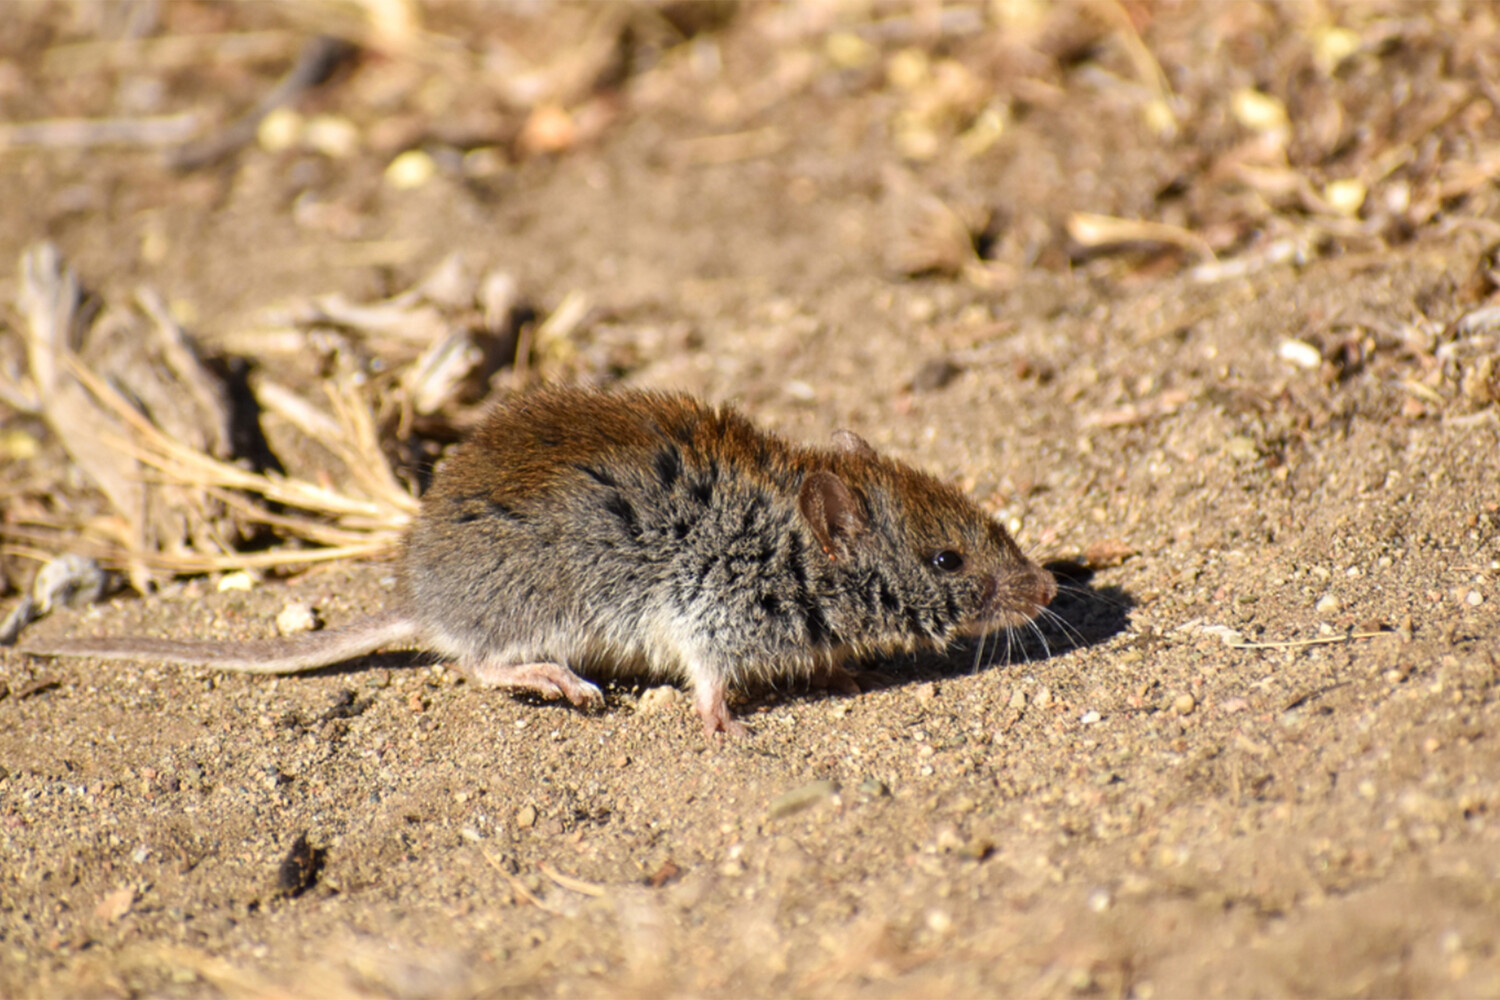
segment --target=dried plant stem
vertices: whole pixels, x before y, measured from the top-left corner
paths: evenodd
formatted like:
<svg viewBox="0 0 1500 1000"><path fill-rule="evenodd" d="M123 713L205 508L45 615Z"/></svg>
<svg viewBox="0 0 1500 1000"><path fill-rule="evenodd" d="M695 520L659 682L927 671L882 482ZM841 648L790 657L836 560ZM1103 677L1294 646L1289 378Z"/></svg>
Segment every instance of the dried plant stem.
<svg viewBox="0 0 1500 1000"><path fill-rule="evenodd" d="M262 552L215 554L187 552L159 552L138 554L149 569L178 574L220 572L243 569L265 570L350 559L378 560L391 556L394 551L393 539L373 538L365 543L304 549L282 548ZM6 528L6 538L22 540L23 544L8 543L2 548L5 553L43 563L55 558L58 551L65 549L90 557L111 568L126 569L133 554L122 544L63 530L34 530L21 525Z"/></svg>
<svg viewBox="0 0 1500 1000"><path fill-rule="evenodd" d="M374 422L352 383L345 379L327 389L336 417L317 429L337 432L317 438L348 470L356 485L373 498L357 497L302 480L248 471L169 438L115 389L69 352L60 353L63 368L119 422L121 434L101 430L101 440L160 476L159 482L203 490L252 523L263 524L320 547L304 549L282 548L256 553L132 553L128 558L145 561L154 568L176 572L204 572L238 568L265 568L359 557L390 555L417 507L417 501L399 485L382 454ZM120 553L131 546L77 536L69 544L112 564L128 560ZM58 541L63 532L21 530L11 531L12 537L42 543ZM293 509L291 513L271 511L251 497Z"/></svg>
<svg viewBox="0 0 1500 1000"><path fill-rule="evenodd" d="M368 525L403 529L416 507L416 500L396 486L392 477L380 501L357 499L305 481L249 472L168 439L106 382L99 378L70 353L63 358L70 373L136 433L138 441L118 440L110 443L129 450L134 458L160 471L174 482L197 487L213 486L254 492L271 501L336 516L353 516L367 519ZM370 478L371 455L358 455L334 443L331 447L354 471L365 465L362 478ZM366 425L361 432L372 439L374 431ZM377 464L384 467L383 457Z"/></svg>
<svg viewBox="0 0 1500 1000"><path fill-rule="evenodd" d="M380 447L378 435L370 412L346 378L325 387L341 425L348 429L354 447L350 450L339 444L340 456L361 486L374 498L396 511L415 513L418 503L393 475Z"/></svg>
<svg viewBox="0 0 1500 1000"><path fill-rule="evenodd" d="M1344 635L1323 636L1297 640L1225 643L1229 648L1247 649L1295 648L1312 645L1330 644L1386 636L1400 637L1401 633L1394 631L1381 631L1356 632Z"/></svg>

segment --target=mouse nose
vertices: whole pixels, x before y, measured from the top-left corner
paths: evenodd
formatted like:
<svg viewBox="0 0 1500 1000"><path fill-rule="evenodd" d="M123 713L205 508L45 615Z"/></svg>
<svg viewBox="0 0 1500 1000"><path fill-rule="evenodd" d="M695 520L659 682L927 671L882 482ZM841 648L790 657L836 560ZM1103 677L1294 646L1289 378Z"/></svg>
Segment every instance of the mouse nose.
<svg viewBox="0 0 1500 1000"><path fill-rule="evenodd" d="M1031 598L1032 602L1038 607L1044 607L1050 605L1057 593L1057 585L1054 576L1047 570L1038 567L1033 569L1033 588Z"/></svg>

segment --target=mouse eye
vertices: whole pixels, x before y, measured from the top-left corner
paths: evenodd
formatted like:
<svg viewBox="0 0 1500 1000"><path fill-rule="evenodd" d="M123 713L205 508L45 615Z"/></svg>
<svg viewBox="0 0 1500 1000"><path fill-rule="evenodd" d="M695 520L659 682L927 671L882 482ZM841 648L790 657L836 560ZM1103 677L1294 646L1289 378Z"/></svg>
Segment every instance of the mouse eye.
<svg viewBox="0 0 1500 1000"><path fill-rule="evenodd" d="M943 550L932 557L932 565L946 573L955 573L963 569L965 560L962 554L953 550Z"/></svg>

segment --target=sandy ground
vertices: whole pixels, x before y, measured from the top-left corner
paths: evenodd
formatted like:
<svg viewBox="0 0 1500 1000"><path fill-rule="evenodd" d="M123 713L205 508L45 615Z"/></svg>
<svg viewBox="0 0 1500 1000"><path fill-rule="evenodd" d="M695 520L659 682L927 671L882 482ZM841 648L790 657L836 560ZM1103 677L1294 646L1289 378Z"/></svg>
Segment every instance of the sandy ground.
<svg viewBox="0 0 1500 1000"><path fill-rule="evenodd" d="M1492 326L1467 317L1487 301L1497 196L1483 176L1412 216L1443 162L1486 163L1500 130L1478 88L1498 32L1485 8L1335 8L1329 15L1364 46L1326 70L1312 15L1241 4L1118 8L1140 33L1061 11L1021 28L875 41L873 63L846 54L834 8L760 8L656 42L612 89L572 99L608 121L553 155L511 155L490 174L441 155L516 119L422 62L368 54L300 107L354 121L367 139L347 158L251 144L213 167L178 173L142 150L7 150L0 173L0 262L48 237L104 298L159 288L211 353L269 307L328 291L366 300L409 286L451 252L511 275L542 316L579 291L593 307L562 376L683 389L737 404L768 428L809 440L849 426L889 453L956 481L1012 525L1024 549L1068 574L1045 638L870 665L860 696L794 688L741 693L746 740L705 740L685 698L617 684L598 715L472 689L451 671L399 651L294 679L249 678L151 665L51 662L0 651L0 993L9 996L1052 996L1500 996L1500 425L1482 361L1500 356ZM28 7L25 36L1 44L0 91L9 121L115 114L162 78L159 113L205 101L229 119L271 85L288 60L53 74L31 89L43 52L125 30L84 4ZM334 624L382 604L392 566L342 564L228 593L203 576L48 616L32 634L266 635L288 601L307 601ZM1001 135L966 158L949 152L979 119L984 98L931 124L940 152L909 144L921 86L901 90L898 51L954 61L1009 104ZM1280 95L1297 124L1279 162L1325 204L1224 181L1223 158L1266 137L1233 115L1229 95L1246 86ZM291 5L240 9L162 4L159 33L306 31ZM1175 138L1145 129L1134 38L1153 53L1179 102ZM54 482L63 460L34 416L0 407L4 429L33 433L42 449L3 460L10 482ZM1067 228L1078 212L1159 221L1174 233L1091 247ZM413 190L393 189L383 173L399 145L434 150L437 175ZM432 30L482 40L497 15L479 7L430 11ZM1328 214L1341 164L1374 186L1361 214ZM931 235L985 207L981 260ZM312 384L316 358L249 358ZM1402 119L1382 94L1445 94L1444 116L1412 97ZM542 35L570 13L545 7L521 19ZM1407 209L1388 209L1390 177L1408 178ZM1410 146L1380 173L1363 163Z"/></svg>

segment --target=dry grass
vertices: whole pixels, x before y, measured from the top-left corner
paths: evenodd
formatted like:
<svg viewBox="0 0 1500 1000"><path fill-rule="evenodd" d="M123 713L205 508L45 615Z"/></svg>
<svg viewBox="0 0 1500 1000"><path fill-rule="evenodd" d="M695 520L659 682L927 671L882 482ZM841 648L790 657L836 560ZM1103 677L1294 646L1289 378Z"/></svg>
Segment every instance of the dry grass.
<svg viewBox="0 0 1500 1000"><path fill-rule="evenodd" d="M79 282L52 247L43 244L28 251L21 270L29 366L26 376L9 381L7 396L30 404L111 505L109 516L79 515L79 508L12 508L3 527L8 553L42 561L61 551L79 552L126 571L140 588L159 576L247 569L265 570L354 557L377 558L391 553L418 504L399 481L382 447L373 412L350 371L325 381L326 414L282 387L270 385L264 394L278 413L336 462L321 482L254 469L211 451L227 452L228 426L232 419L224 394L181 330L171 330L172 364L164 364L145 347L122 365L118 354L95 351L93 365L81 352L96 347L102 322L90 324ZM119 387L142 367L171 381L152 407ZM266 529L279 540L268 547L240 551L233 541L261 537ZM195 437L183 429L183 418L205 420L221 432ZM169 401L186 398L196 411L167 413ZM171 321L160 315L157 330Z"/></svg>

